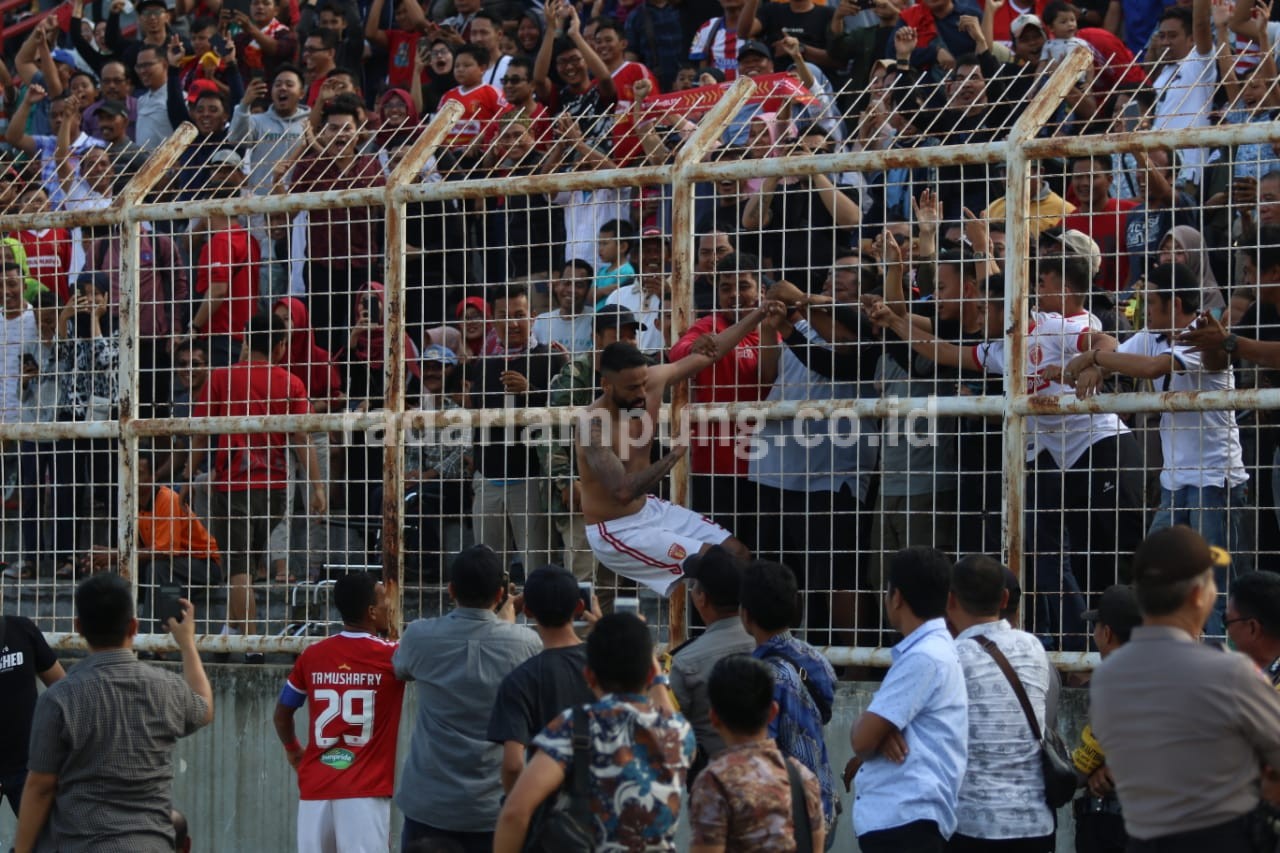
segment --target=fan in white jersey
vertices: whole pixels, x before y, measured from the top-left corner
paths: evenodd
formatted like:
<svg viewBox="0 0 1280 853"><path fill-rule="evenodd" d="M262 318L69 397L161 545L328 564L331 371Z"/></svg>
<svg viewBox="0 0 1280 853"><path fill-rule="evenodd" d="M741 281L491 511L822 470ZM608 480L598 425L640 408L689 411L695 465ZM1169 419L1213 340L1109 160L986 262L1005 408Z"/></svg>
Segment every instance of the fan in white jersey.
<svg viewBox="0 0 1280 853"><path fill-rule="evenodd" d="M1163 411L1159 428L1163 459L1160 506L1148 532L1152 533L1172 525L1187 525L1199 531L1209 543L1229 552L1239 540L1240 508L1245 505L1247 476L1234 411ZM1235 388L1228 353L1218 350L1201 353L1171 340L1178 332L1195 328L1199 321L1202 290L1195 274L1183 264L1165 264L1149 272L1144 295L1147 329L1132 336L1112 352L1087 352L1073 359L1065 373L1068 380L1094 369L1152 381L1158 391L1227 391ZM1227 566L1217 570L1220 594L1205 631L1212 636L1225 634ZM1082 396L1090 390L1087 384L1080 389Z"/></svg>
<svg viewBox="0 0 1280 853"><path fill-rule="evenodd" d="M1035 624L1040 633L1062 634L1061 648L1087 650L1088 630L1081 616L1086 606L1084 592L1099 591L1116 582L1125 570L1124 563L1142 540L1143 477L1140 450L1130 431L1115 414L1040 414L1025 419L1029 475L1024 501L1030 513L1026 543L1034 562L1037 593ZM1092 328L1092 316L1085 312L1068 318L1056 313L1031 312L1026 333L1026 366L1008 366L1003 339L971 346L961 346L942 341L913 323L902 302L896 309L882 304L871 310L872 321L908 342L917 353L941 365L1005 375L1012 368L1025 376L1031 396L1074 396L1075 389L1060 380L1071 358L1086 350L1115 351L1117 340Z"/></svg>

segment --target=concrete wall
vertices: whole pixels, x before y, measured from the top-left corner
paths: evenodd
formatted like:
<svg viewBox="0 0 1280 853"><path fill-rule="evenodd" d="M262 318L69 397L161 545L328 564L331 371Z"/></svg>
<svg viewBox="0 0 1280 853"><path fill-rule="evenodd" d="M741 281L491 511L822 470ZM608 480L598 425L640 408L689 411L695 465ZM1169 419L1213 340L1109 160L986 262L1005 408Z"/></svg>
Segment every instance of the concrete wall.
<svg viewBox="0 0 1280 853"><path fill-rule="evenodd" d="M295 849L296 783L276 737L271 720L278 694L289 669L283 666L212 665L208 667L215 695L216 719L210 727L181 742L175 756L174 804L188 816L196 851L284 853ZM854 683L839 685L832 721L826 732L831 762L838 779L851 755L848 734L855 719L865 709L877 685ZM1063 689L1058 726L1070 744L1075 742L1087 710L1087 691ZM851 795L840 792L845 806L834 851L856 851L850 824ZM401 757L407 747L415 710L413 690L407 692L400 737ZM1065 853L1074 850L1069 809L1061 813L1058 850ZM8 849L12 841L15 821L7 808L0 809L0 849ZM687 829L682 828L679 847L687 850ZM400 816L392 815L397 843ZM296 719L305 726L306 708L300 711Z"/></svg>

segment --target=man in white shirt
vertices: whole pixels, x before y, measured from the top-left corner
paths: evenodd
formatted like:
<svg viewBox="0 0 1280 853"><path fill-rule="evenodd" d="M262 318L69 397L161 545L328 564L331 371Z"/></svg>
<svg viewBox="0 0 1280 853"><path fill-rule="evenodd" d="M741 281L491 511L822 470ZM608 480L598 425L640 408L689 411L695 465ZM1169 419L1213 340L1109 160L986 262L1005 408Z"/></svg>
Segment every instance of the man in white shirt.
<svg viewBox="0 0 1280 853"><path fill-rule="evenodd" d="M1160 508L1150 526L1150 534L1173 525L1186 525L1198 531L1210 544L1228 551L1239 542L1240 508L1245 505L1248 475L1244 466L1238 426L1232 410L1214 411L1162 412L1159 427L1163 459ZM1200 353L1190 346L1178 344L1172 339L1180 332L1196 327L1202 294L1195 274L1182 264L1164 264L1149 272L1144 297L1146 312L1145 328L1118 346L1115 352L1090 352L1073 359L1066 372L1076 375L1091 366L1153 382L1157 391L1227 391L1235 388L1228 352L1216 350ZM1218 602L1205 629L1215 637L1225 634L1227 571L1221 568L1216 579L1219 589Z"/></svg>
<svg viewBox="0 0 1280 853"><path fill-rule="evenodd" d="M24 277L11 252L6 246L0 250L0 284L3 301L3 318L0 322L0 424L18 423L22 418L21 389L24 349L34 346L40 339L35 313L26 302L24 296ZM0 444L0 482L8 482L20 467L18 442L7 441ZM19 557L19 553L12 553L11 560ZM14 552L18 550L16 541L12 543ZM27 542L26 547L33 548L35 543Z"/></svg>
<svg viewBox="0 0 1280 853"><path fill-rule="evenodd" d="M17 423L20 419L20 382L22 371L22 353L25 346L31 346L39 340L35 315L24 299L24 281L21 269L17 265L10 251L0 248L0 284L3 288L3 320L0 324L0 423Z"/></svg>
<svg viewBox="0 0 1280 853"><path fill-rule="evenodd" d="M1217 84L1217 73L1209 0L1195 0L1191 9L1178 5L1167 7L1161 15L1153 44L1157 59L1161 64L1152 82L1152 87L1156 94L1152 127L1156 131L1207 126L1213 97ZM1200 185L1200 168L1207 154L1203 149L1185 149L1181 151L1183 167L1178 182Z"/></svg>
<svg viewBox="0 0 1280 853"><path fill-rule="evenodd" d="M593 307L588 302L594 275L591 265L581 260L570 260L565 266L560 276L551 283L552 295L558 307L536 316L533 326L535 339L550 346L559 345L570 359L595 350L594 338Z"/></svg>
<svg viewBox="0 0 1280 853"><path fill-rule="evenodd" d="M1045 798L1041 748L1013 688L993 655L983 646L989 642L1005 657L1027 694L1041 732L1047 727L1050 666L1044 647L1034 635L1011 627L1000 615L1008 600L1003 567L996 559L982 555L971 555L960 560L952 569L946 617L956 634L956 651L963 671L968 700L968 758L957 804L958 826L948 845L948 851L981 851L993 849L1049 853L1055 849L1055 820Z"/></svg>
<svg viewBox="0 0 1280 853"><path fill-rule="evenodd" d="M170 137L176 127L188 120L186 100L180 86L178 69L170 67L169 59L163 49L147 45L138 50L135 68L138 78L142 84L137 94L137 116L135 140L139 147L152 150Z"/></svg>
<svg viewBox="0 0 1280 853"><path fill-rule="evenodd" d="M670 292L670 274L667 263L667 241L658 228L645 229L637 245L636 265L638 273L632 284L620 287L606 298L605 305L616 305L632 313L640 323L637 345L641 351L650 354L666 350L666 331L669 318L663 307L664 301Z"/></svg>
<svg viewBox="0 0 1280 853"><path fill-rule="evenodd" d="M893 649L893 663L867 709L856 721L849 737L854 754L843 773L846 791L856 774L856 793L852 810L853 827L862 853L902 853L906 851L941 851L957 829L957 802L968 754L968 702L962 669L944 619L951 567L948 558L934 549L915 547L901 550L889 560L885 609L889 623L904 637Z"/></svg>

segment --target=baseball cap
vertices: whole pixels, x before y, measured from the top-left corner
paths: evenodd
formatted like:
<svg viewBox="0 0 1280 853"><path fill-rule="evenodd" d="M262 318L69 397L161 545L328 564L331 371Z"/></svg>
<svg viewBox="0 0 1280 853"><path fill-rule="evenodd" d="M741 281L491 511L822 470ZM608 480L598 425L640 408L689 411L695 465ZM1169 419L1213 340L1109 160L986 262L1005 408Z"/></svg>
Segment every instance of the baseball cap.
<svg viewBox="0 0 1280 853"><path fill-rule="evenodd" d="M455 365L459 362L456 355L450 348L436 343L425 348L421 357L422 361L438 362L450 366Z"/></svg>
<svg viewBox="0 0 1280 853"><path fill-rule="evenodd" d="M773 53L768 46L761 41L752 39L739 42L737 46L737 55L740 59L745 53L756 53L769 58L773 58Z"/></svg>
<svg viewBox="0 0 1280 853"><path fill-rule="evenodd" d="M593 313L593 319L594 327L597 332L602 329L613 328L622 328L628 326L633 326L638 330L646 330L647 326L639 321L631 311L616 304L605 306Z"/></svg>
<svg viewBox="0 0 1280 853"><path fill-rule="evenodd" d="M528 575L522 591L525 610L535 619L554 624L563 624L572 619L580 599L578 582L571 572L555 564L549 564L535 570Z"/></svg>
<svg viewBox="0 0 1280 853"><path fill-rule="evenodd" d="M187 100L189 104L194 104L203 95L207 93L219 94L219 90L217 85L213 80L207 79L199 79L192 81L187 91Z"/></svg>
<svg viewBox="0 0 1280 853"><path fill-rule="evenodd" d="M1046 31L1043 22L1038 15L1028 13L1024 13L1015 18L1009 27L1013 38L1017 39L1023 30L1028 26L1032 26L1038 29L1043 33Z"/></svg>
<svg viewBox="0 0 1280 853"><path fill-rule="evenodd" d="M231 149L223 148L215 151L209 158L207 162L208 166L230 166L238 169L243 166L243 160L238 153Z"/></svg>
<svg viewBox="0 0 1280 853"><path fill-rule="evenodd" d="M1074 229L1064 230L1060 228L1055 228L1044 231L1042 236L1058 242L1062 247L1064 254L1079 257L1088 257L1090 264L1090 271L1093 276L1097 276L1101 268L1102 254L1099 246L1087 233Z"/></svg>
<svg viewBox="0 0 1280 853"><path fill-rule="evenodd" d="M1144 540L1135 553L1133 563L1133 575L1135 585L1151 584L1156 585L1177 583L1195 578L1212 568L1229 566L1231 559L1229 553L1223 549L1209 544L1202 535L1186 525L1177 525L1153 533Z"/></svg>
<svg viewBox="0 0 1280 853"><path fill-rule="evenodd" d="M1143 622L1135 592L1130 585L1117 584L1109 587L1100 595L1097 608L1082 613L1083 620L1090 623L1101 623L1122 636L1127 636L1132 629Z"/></svg>
<svg viewBox="0 0 1280 853"><path fill-rule="evenodd" d="M155 6L163 8L167 10L169 8L166 0L139 0L134 4L136 10L140 11L145 8Z"/></svg>
<svg viewBox="0 0 1280 853"><path fill-rule="evenodd" d="M742 564L731 552L717 544L703 553L691 555L684 561L684 576L697 582L714 606L726 609L739 606L739 594L742 581Z"/></svg>
<svg viewBox="0 0 1280 853"><path fill-rule="evenodd" d="M95 108L94 113L95 115L103 113L121 117L128 117L128 111L127 106L124 101L114 100L105 100Z"/></svg>
<svg viewBox="0 0 1280 853"><path fill-rule="evenodd" d="M51 56L54 62L69 65L75 67L77 66L77 58L75 53L70 50L62 48L57 48L52 51Z"/></svg>

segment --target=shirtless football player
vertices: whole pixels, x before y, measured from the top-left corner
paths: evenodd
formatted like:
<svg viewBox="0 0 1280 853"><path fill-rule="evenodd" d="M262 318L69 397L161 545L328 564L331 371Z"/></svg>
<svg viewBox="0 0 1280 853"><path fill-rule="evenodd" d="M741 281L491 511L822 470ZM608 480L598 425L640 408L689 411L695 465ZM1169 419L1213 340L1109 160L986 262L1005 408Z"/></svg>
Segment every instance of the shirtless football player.
<svg viewBox="0 0 1280 853"><path fill-rule="evenodd" d="M714 337L714 355L710 342L680 361L653 367L635 346L621 342L611 344L602 351L600 365L603 394L580 414L575 437L583 512L589 542L596 558L613 571L645 585L665 596L682 577L684 560L719 543L743 559L749 557L748 549L731 533L704 516L649 494L687 452L687 445L679 444L654 464L649 462L664 390L671 385L690 378L728 354L768 313L764 304Z"/></svg>

